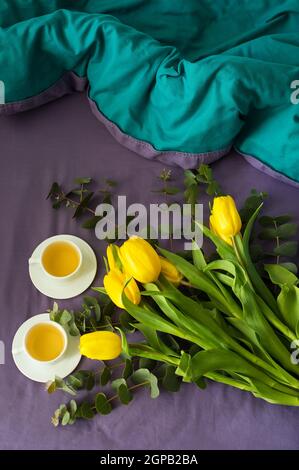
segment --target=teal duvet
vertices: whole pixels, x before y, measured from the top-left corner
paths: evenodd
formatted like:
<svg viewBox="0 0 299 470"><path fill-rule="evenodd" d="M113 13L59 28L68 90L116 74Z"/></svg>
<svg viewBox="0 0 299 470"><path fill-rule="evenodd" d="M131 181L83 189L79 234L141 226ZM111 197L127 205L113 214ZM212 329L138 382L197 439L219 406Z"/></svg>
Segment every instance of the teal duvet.
<svg viewBox="0 0 299 470"><path fill-rule="evenodd" d="M211 161L227 153L232 146L275 174L279 174L293 182L299 181L299 103L299 32L299 0L29 0L0 0L0 79L5 87L5 104L0 105L0 113L11 113L32 108L71 91L88 88L88 95L94 110L115 136L125 145L150 158L159 158L186 168L194 166L200 161Z"/></svg>

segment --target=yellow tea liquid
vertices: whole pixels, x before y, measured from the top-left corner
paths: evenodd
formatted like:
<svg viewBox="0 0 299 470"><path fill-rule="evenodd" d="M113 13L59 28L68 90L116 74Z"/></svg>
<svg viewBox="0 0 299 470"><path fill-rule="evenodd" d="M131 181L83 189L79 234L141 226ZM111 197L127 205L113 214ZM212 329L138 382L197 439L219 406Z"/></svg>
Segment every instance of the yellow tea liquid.
<svg viewBox="0 0 299 470"><path fill-rule="evenodd" d="M40 323L39 325L33 326L27 335L26 340L26 346L27 350L32 357L37 360L42 361L49 361L53 360L60 355L64 348L65 344L65 340L63 334L54 326L50 324L46 323Z"/></svg>
<svg viewBox="0 0 299 470"><path fill-rule="evenodd" d="M78 267L80 260L79 254L72 244L64 241L58 241L49 245L45 250L42 258L42 262L45 269L48 273L54 276L59 277L63 277L72 274Z"/></svg>

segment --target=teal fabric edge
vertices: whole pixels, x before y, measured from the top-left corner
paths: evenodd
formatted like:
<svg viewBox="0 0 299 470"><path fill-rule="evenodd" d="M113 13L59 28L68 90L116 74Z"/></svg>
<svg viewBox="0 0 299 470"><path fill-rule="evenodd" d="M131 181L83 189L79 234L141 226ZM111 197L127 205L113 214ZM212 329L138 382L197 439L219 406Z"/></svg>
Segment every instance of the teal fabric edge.
<svg viewBox="0 0 299 470"><path fill-rule="evenodd" d="M125 133L118 125L107 118L98 107L97 103L89 97L89 86L87 77L81 77L73 72L67 72L55 83L52 86L33 97L15 102L0 105L0 114L13 114L26 111L46 104L67 94L86 91L88 100L93 113L100 122L104 124L107 129L116 140L122 145L148 159L157 160L169 165L176 165L185 169L194 168L201 163L212 163L227 154L232 148L254 167L272 177L292 186L299 188L299 183L285 175L276 171L255 156L244 153L241 149L236 146L232 146L225 149L202 153L194 153L167 151L161 151L155 148L151 143L142 141Z"/></svg>

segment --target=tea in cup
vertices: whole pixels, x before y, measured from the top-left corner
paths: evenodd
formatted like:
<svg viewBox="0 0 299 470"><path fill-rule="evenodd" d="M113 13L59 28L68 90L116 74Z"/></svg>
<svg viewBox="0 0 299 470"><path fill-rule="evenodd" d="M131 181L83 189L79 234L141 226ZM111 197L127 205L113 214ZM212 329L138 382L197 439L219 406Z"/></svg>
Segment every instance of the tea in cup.
<svg viewBox="0 0 299 470"><path fill-rule="evenodd" d="M49 320L47 321L41 322L31 327L27 332L24 339L24 349L28 356L36 361L49 364L61 358L65 352L67 347L67 334L61 325Z"/></svg>
<svg viewBox="0 0 299 470"><path fill-rule="evenodd" d="M81 251L77 245L71 241L66 239L64 240L56 240L51 242L45 246L41 253L40 258L29 258L29 264L37 263L40 264L45 274L53 278L63 280L74 276L79 270L82 264L82 255Z"/></svg>

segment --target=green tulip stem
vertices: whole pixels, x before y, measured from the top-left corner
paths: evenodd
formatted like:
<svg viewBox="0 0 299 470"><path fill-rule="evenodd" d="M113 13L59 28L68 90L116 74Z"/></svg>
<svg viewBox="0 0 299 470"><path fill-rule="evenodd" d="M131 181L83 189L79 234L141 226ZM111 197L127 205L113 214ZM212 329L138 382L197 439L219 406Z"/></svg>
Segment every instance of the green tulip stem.
<svg viewBox="0 0 299 470"><path fill-rule="evenodd" d="M195 286L191 284L191 283L187 281L181 280L180 283L181 285L186 286L191 288L195 288Z"/></svg>

